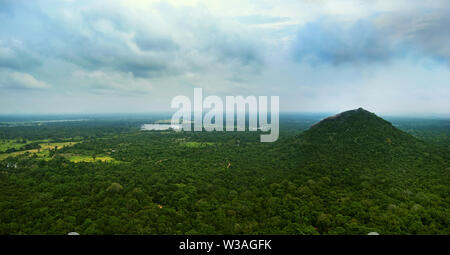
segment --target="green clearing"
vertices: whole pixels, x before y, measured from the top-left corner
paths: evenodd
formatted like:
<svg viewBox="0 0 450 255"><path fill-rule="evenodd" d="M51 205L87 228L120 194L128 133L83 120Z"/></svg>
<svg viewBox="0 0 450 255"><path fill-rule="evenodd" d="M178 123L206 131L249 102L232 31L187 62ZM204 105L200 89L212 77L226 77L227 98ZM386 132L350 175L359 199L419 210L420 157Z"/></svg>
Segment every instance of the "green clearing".
<svg viewBox="0 0 450 255"><path fill-rule="evenodd" d="M33 140L15 139L2 139L4 140L0 140L0 152L4 152L9 149L16 149L18 150L24 146L28 144L39 142L46 143L50 140L46 139L42 140Z"/></svg>
<svg viewBox="0 0 450 255"><path fill-rule="evenodd" d="M66 148L71 147L81 142L49 142L49 140L40 140L38 141L27 141L28 143L43 142L39 144L41 148L39 149L34 149L19 151L8 153L0 153L0 160L3 160L9 157L16 157L22 155L30 157L37 157L37 159L48 161L53 158L51 151L54 150L60 151ZM95 156L95 160L92 155L88 155L69 153L63 153L59 155L75 163L84 162L118 162L113 158L109 156L105 155L99 155ZM6 150L11 148L15 148L17 149L24 145L24 143L18 143L14 140L8 140L2 143L2 147Z"/></svg>
<svg viewBox="0 0 450 255"><path fill-rule="evenodd" d="M99 162L97 161L106 162L116 162L112 157L108 156L96 156L95 159L91 156L81 155L65 155L63 156L72 162L76 163L83 162Z"/></svg>
<svg viewBox="0 0 450 255"><path fill-rule="evenodd" d="M36 155L39 159L49 160L51 159L50 154L50 150L58 149L57 150L67 147L70 147L80 142L49 142L49 140L40 140L36 141L27 141L28 143L43 142L39 144L41 148L39 149L34 149L19 151L8 153L0 153L0 161L9 157L15 157L21 155L26 155L31 156ZM16 148L17 149L21 147L16 145L20 144L12 140L7 140L1 142L1 148L6 148L2 151L12 148ZM22 145L25 143L19 143Z"/></svg>
<svg viewBox="0 0 450 255"><path fill-rule="evenodd" d="M185 142L181 143L183 146L191 148L199 148L213 145L216 143L210 142Z"/></svg>

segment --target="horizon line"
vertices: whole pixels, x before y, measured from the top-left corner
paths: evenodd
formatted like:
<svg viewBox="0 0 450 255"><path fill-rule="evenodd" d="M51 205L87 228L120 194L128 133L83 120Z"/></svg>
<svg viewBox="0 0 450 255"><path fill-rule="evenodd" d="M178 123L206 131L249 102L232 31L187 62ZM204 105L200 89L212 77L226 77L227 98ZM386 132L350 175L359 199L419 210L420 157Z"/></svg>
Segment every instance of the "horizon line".
<svg viewBox="0 0 450 255"><path fill-rule="evenodd" d="M4 113L0 113L0 117L5 116L47 116L70 115L79 115L83 116L92 115L96 116L101 115L134 115L157 114L173 114L174 111L164 110L160 111L156 111L134 112L58 112L46 112L44 113L40 112L36 113L30 112ZM378 115L388 117L437 117L450 118L450 113L423 112L406 112L402 113L388 112L379 112L368 111ZM334 114L343 112L345 111L309 111L291 110L279 111L280 114L319 114L323 115L328 114ZM353 108L348 110L354 110ZM248 113L248 111L245 112Z"/></svg>

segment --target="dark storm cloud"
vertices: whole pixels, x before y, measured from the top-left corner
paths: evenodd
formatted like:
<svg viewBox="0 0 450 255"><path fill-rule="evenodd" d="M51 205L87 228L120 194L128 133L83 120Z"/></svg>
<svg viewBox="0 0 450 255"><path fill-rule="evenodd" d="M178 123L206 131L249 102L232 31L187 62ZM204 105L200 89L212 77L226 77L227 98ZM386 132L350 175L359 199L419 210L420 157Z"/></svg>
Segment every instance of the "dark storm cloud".
<svg viewBox="0 0 450 255"><path fill-rule="evenodd" d="M385 26L386 33L393 34L397 33L404 36L404 43L409 46L411 50L414 50L416 54L432 57L436 60L450 63L450 0L447 5L436 11L431 12L427 12L423 15L419 15L413 22L410 15L406 15L389 18L385 18L387 19Z"/></svg>
<svg viewBox="0 0 450 255"><path fill-rule="evenodd" d="M407 12L387 13L381 13L372 17L351 22L336 20L329 17L310 22L301 27L293 44L293 54L297 60L307 60L316 63L330 63L336 65L348 63L359 64L387 61L403 57L410 57L414 59L428 58L438 61L450 62L450 15L450 9L447 5L437 10L416 10Z"/></svg>
<svg viewBox="0 0 450 255"><path fill-rule="evenodd" d="M335 22L323 20L308 23L301 29L296 39L294 46L294 54L299 59L310 58L314 61L331 63L337 65L350 62L352 63L384 61L396 54L395 47L391 42L383 40L376 28L370 21L359 21L346 27L346 24L338 24Z"/></svg>

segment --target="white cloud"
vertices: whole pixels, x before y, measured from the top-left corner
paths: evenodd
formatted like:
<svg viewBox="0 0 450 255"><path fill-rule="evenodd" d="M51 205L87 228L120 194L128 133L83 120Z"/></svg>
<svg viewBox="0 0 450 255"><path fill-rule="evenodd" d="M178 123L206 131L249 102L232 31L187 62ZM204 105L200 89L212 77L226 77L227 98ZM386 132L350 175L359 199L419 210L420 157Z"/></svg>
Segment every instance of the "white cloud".
<svg viewBox="0 0 450 255"><path fill-rule="evenodd" d="M38 80L30 74L26 73L10 71L1 71L0 74L0 87L4 88L21 89L45 89L50 88L50 85L43 81Z"/></svg>
<svg viewBox="0 0 450 255"><path fill-rule="evenodd" d="M123 93L124 92L133 94L134 93L149 93L152 89L152 83L147 79L141 78L137 78L131 73L112 72L96 71L92 71L78 70L73 72L73 77L78 81L80 85L86 87L95 92L100 93L111 93L115 91L119 93Z"/></svg>
<svg viewBox="0 0 450 255"><path fill-rule="evenodd" d="M450 78L448 60L450 53L448 41L448 0L423 1L419 0L375 1L353 0L332 1L322 0L286 0L282 1L256 0L202 1L198 0L144 1L135 0L103 1L16 1L1 1L0 14L0 87L0 109L4 109L5 99L14 93L21 94L20 100L24 102L33 98L35 108L40 97L33 97L34 92L27 93L6 88L48 88L42 104L50 97L65 103L64 108L83 106L82 111L106 109L113 103L113 110L133 111L140 109L169 109L171 97L180 94L190 95L193 87L203 87L205 94L228 95L280 95L282 110L328 110L345 108L364 101L374 109L398 111L420 111L441 112L450 109L441 95L448 95ZM319 60L340 58L342 65L301 63L293 59L292 50L305 24L327 20L331 25L321 33L316 33L314 43L310 33L304 33L305 42L301 42L304 55L313 54ZM370 25L351 30L345 28L367 18ZM418 48L384 47L389 44L396 46L398 40ZM415 56L402 56L403 51L418 52ZM439 71L426 71L429 66L438 66ZM18 101L16 109L28 107ZM424 97L438 103L427 104ZM401 68L394 62L402 60ZM373 25L373 34L368 30ZM372 58L378 61L365 61Z"/></svg>

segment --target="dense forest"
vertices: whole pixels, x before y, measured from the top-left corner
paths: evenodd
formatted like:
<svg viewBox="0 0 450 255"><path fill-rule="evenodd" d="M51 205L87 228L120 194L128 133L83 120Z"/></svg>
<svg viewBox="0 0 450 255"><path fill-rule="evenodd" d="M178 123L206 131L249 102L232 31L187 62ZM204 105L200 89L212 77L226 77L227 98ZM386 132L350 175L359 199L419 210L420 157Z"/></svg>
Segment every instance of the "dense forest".
<svg viewBox="0 0 450 255"><path fill-rule="evenodd" d="M160 116L150 119L108 119L23 125L18 122L9 122L0 127L0 234L66 234L73 231L83 234L366 234L373 231L383 234L450 234L450 164L449 121L413 120L389 122L360 108L318 121L325 116L284 115L281 119L280 139L273 143L260 143L260 132L206 132L140 131L140 124L156 121Z"/></svg>

